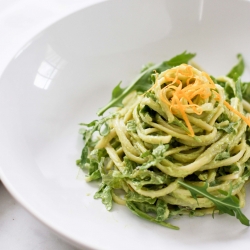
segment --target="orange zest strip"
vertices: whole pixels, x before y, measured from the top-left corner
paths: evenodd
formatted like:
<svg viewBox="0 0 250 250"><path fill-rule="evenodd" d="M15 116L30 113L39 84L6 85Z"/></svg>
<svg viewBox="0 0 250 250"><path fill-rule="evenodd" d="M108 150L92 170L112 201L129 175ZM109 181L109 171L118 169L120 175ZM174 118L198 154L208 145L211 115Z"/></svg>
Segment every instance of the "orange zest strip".
<svg viewBox="0 0 250 250"><path fill-rule="evenodd" d="M224 100L223 103L227 108L237 115L250 127L250 117L248 118L241 113L237 110L232 107L228 102ZM221 95L220 97L219 93L215 92L216 96L217 97L214 99L219 100L221 99Z"/></svg>
<svg viewBox="0 0 250 250"><path fill-rule="evenodd" d="M209 75L205 72L202 72L202 75L206 77L211 85L213 86L213 89L215 89L215 85L213 81Z"/></svg>
<svg viewBox="0 0 250 250"><path fill-rule="evenodd" d="M238 111L233 108L228 102L225 101L223 102L225 106L237 115L243 120L244 120L247 125L250 126L250 118L245 117L245 116Z"/></svg>
<svg viewBox="0 0 250 250"><path fill-rule="evenodd" d="M206 72L201 72L201 75L195 74L192 66L185 64L181 64L180 66L167 70L164 76L167 85L162 88L160 92L160 99L168 106L171 113L176 114L180 113L189 131L189 136L194 137L194 132L191 124L188 118L187 113L188 109L192 109L195 114L199 115L203 112L199 105L192 102L197 97L204 100L210 97L212 93L211 89L212 90L216 89L214 82ZM223 100L223 103L226 107L245 121L248 126L250 126L250 117L248 118L235 109L227 102ZM219 101L221 98L220 94L214 91L212 92L216 95L215 100ZM167 89L171 90L171 98L167 99ZM154 84L149 91L155 88L156 84ZM193 81L190 83L191 79Z"/></svg>
<svg viewBox="0 0 250 250"><path fill-rule="evenodd" d="M221 98L220 94L214 91L213 93L216 95L215 100L219 101Z"/></svg>
<svg viewBox="0 0 250 250"><path fill-rule="evenodd" d="M173 114L179 111L184 121L190 132L190 136L194 137L194 132L186 113L188 108L192 108L193 112L199 115L203 112L197 108L200 107L193 103L192 99L198 96L202 99L210 98L211 94L211 89L215 88L214 84L210 77L205 73L201 75L206 78L207 82L204 83L203 77L194 76L193 67L187 64L183 64L176 68L172 68L171 71L166 72L165 81L171 82L161 90L160 95L160 99L169 106L171 113ZM171 101L166 96L166 88L173 90ZM180 81L182 80L177 79L177 76L187 80ZM191 78L194 82L190 83ZM170 73L171 77L169 77ZM174 74L176 76L172 76Z"/></svg>
<svg viewBox="0 0 250 250"><path fill-rule="evenodd" d="M181 70L180 68L179 73L181 74L187 77L188 77L192 78L193 76L192 66L185 64L181 64L186 67L184 70Z"/></svg>
<svg viewBox="0 0 250 250"><path fill-rule="evenodd" d="M194 132L190 122L188 119L187 115L183 108L183 106L182 106L180 101L179 98L178 99L175 95L176 99L175 97L178 106L179 106L181 114L182 114L183 119L185 122L189 130L191 138L192 137L194 136Z"/></svg>
<svg viewBox="0 0 250 250"><path fill-rule="evenodd" d="M181 84L181 81L175 77L176 78L172 78L164 76L167 83L168 82L172 82L168 85L173 85L175 83Z"/></svg>

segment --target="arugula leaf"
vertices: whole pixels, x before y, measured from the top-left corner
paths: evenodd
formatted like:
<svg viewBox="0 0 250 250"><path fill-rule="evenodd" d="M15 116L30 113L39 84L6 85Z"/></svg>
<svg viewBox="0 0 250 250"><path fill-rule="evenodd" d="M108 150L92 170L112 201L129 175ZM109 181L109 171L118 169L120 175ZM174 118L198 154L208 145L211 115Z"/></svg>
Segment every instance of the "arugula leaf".
<svg viewBox="0 0 250 250"><path fill-rule="evenodd" d="M150 91L149 91L147 92L146 92L144 96L149 98L156 102L157 100L157 99L154 92Z"/></svg>
<svg viewBox="0 0 250 250"><path fill-rule="evenodd" d="M83 169L86 163L89 162L88 155L88 147L84 147L81 154L81 159L78 159L77 161L77 165L82 169Z"/></svg>
<svg viewBox="0 0 250 250"><path fill-rule="evenodd" d="M80 125L88 127L91 127L95 126L96 122L98 122L98 120L94 120L89 123L80 123Z"/></svg>
<svg viewBox="0 0 250 250"><path fill-rule="evenodd" d="M230 120L227 114L225 113L223 113L218 117L217 122L217 123L221 123L225 121L230 121ZM222 125L218 124L219 127L222 127L220 126Z"/></svg>
<svg viewBox="0 0 250 250"><path fill-rule="evenodd" d="M146 185L156 185L167 184L169 183L169 179L166 175L158 174L152 171L146 170L142 170L136 169L132 175L131 174L130 179L137 188L141 188Z"/></svg>
<svg viewBox="0 0 250 250"><path fill-rule="evenodd" d="M141 153L140 157L145 158L151 155L151 151L149 150L144 151L146 152Z"/></svg>
<svg viewBox="0 0 250 250"><path fill-rule="evenodd" d="M134 134L137 130L137 126L135 120L129 120L126 125L126 128L128 132L134 132Z"/></svg>
<svg viewBox="0 0 250 250"><path fill-rule="evenodd" d="M245 67L243 58L241 54L237 54L238 62L230 71L227 75L227 76L231 78L235 81L242 75L244 71L244 67Z"/></svg>
<svg viewBox="0 0 250 250"><path fill-rule="evenodd" d="M230 99L234 97L238 97L241 101L243 97L248 97L249 96L245 94L246 92L250 93L250 87L248 91L248 87L249 87L247 83L241 83L240 76L243 74L244 70L245 67L243 58L241 54L238 54L237 57L238 58L238 62L230 71L227 75L230 78L234 80L235 84L235 85L230 82L218 81L215 80L215 82L223 87L227 95L227 99Z"/></svg>
<svg viewBox="0 0 250 250"><path fill-rule="evenodd" d="M223 87L227 98L225 98L229 100L234 97L235 97L235 86L230 86L232 85L228 82L220 81L216 81L216 83L220 85L222 87Z"/></svg>
<svg viewBox="0 0 250 250"><path fill-rule="evenodd" d="M180 120L176 117L174 117L174 119L171 123L177 126L178 126L184 130L185 132L190 133L189 129L187 128L183 121Z"/></svg>
<svg viewBox="0 0 250 250"><path fill-rule="evenodd" d="M246 181L249 179L250 175L250 170L249 169L245 170L245 171L242 176L242 179ZM248 163L247 166L249 163L248 161Z"/></svg>
<svg viewBox="0 0 250 250"><path fill-rule="evenodd" d="M126 184L124 181L124 179L129 177L132 173L136 166L136 163L135 163L130 160L125 156L124 159L124 164L125 162L123 174L117 170L110 170L107 174L103 174L102 177L102 182L107 185L115 189L119 189L123 188Z"/></svg>
<svg viewBox="0 0 250 250"><path fill-rule="evenodd" d="M111 210L112 206L112 191L111 187L105 184L102 184L99 190L95 193L94 198L96 199L100 198L102 199L102 203L106 206L106 208L108 211Z"/></svg>
<svg viewBox="0 0 250 250"><path fill-rule="evenodd" d="M125 175L129 175L132 174L133 170L136 168L137 164L129 159L126 155L123 159L124 159L124 163L125 163L123 174Z"/></svg>
<svg viewBox="0 0 250 250"><path fill-rule="evenodd" d="M118 98L125 90L127 88L121 88L120 86L122 82L123 81L120 81L117 86L113 89L112 94L112 100L114 100ZM116 107L121 107L122 105L122 103L120 102L116 102Z"/></svg>
<svg viewBox="0 0 250 250"><path fill-rule="evenodd" d="M91 175L98 170L98 162L94 161L92 161L90 160L89 164L85 165L88 167L89 171L89 173L87 174Z"/></svg>
<svg viewBox="0 0 250 250"><path fill-rule="evenodd" d="M89 160L85 167L88 167L89 171L88 175L86 177L86 181L88 182L99 179L102 177L102 170L105 158L103 155L106 154L106 150L100 149L101 150L98 149L94 150L93 150L89 156L88 160Z"/></svg>
<svg viewBox="0 0 250 250"><path fill-rule="evenodd" d="M103 158L107 156L108 156L107 152L105 148L100 148L102 149L96 149L92 150L90 154L89 155L89 159L95 161L98 165L101 161L102 163L102 158Z"/></svg>
<svg viewBox="0 0 250 250"><path fill-rule="evenodd" d="M162 221L166 220L169 216L169 211L166 203L162 200L158 199L156 205L156 216L157 214L156 219L158 221Z"/></svg>
<svg viewBox="0 0 250 250"><path fill-rule="evenodd" d="M236 94L235 92L236 97L238 97L241 102L242 100L242 95L241 84L242 86L240 78L238 78L235 83L235 90Z"/></svg>
<svg viewBox="0 0 250 250"><path fill-rule="evenodd" d="M152 216L148 215L147 213L142 211L137 207L135 202L127 201L126 204L129 209L136 215L142 218L155 223L171 229L178 230L179 230L179 227L173 225L169 223L163 222L165 221L161 221L155 220L157 219Z"/></svg>
<svg viewBox="0 0 250 250"><path fill-rule="evenodd" d="M217 154L214 160L216 161L220 161L225 159L230 158L230 153L228 151L224 151L224 152Z"/></svg>
<svg viewBox="0 0 250 250"><path fill-rule="evenodd" d="M105 136L109 134L110 130L110 129L109 125L105 122L100 126L100 128L99 132L101 136Z"/></svg>
<svg viewBox="0 0 250 250"><path fill-rule="evenodd" d="M154 63L150 62L142 66L140 73L144 72L145 71L151 67L155 65Z"/></svg>
<svg viewBox="0 0 250 250"><path fill-rule="evenodd" d="M227 81L216 81L216 83L223 87L227 98L226 99L230 100L231 98L236 97L240 99L242 102L242 86L243 86L241 82L240 77L236 78L238 79L234 79L235 82Z"/></svg>
<svg viewBox="0 0 250 250"><path fill-rule="evenodd" d="M108 127L107 121L112 118L112 115L103 118L99 120L95 120L87 124L85 123L83 123L79 124L86 127L90 129L81 129L81 133L83 134L83 137L85 144L82 151L81 158L81 163L79 160L77 163L82 169L86 163L89 163L88 155L89 151L89 148L94 146L95 145L97 141L94 137L95 133L99 134L103 136L109 134L110 130L109 125Z"/></svg>
<svg viewBox="0 0 250 250"><path fill-rule="evenodd" d="M102 176L102 182L107 185L115 189L121 189L123 186L123 180L120 178L115 176L115 172L118 170L112 170L110 171L106 174Z"/></svg>
<svg viewBox="0 0 250 250"><path fill-rule="evenodd" d="M98 169L96 170L90 174L90 175L86 177L86 182L90 182L94 180L97 180L101 178L101 174L99 170Z"/></svg>
<svg viewBox="0 0 250 250"><path fill-rule="evenodd" d="M137 208L143 212L152 214L156 214L157 212L157 210L155 204L150 204L146 202L134 202L133 200L133 202L136 206Z"/></svg>
<svg viewBox="0 0 250 250"><path fill-rule="evenodd" d="M247 128L245 134L246 132L246 141L249 146L250 146L250 127Z"/></svg>
<svg viewBox="0 0 250 250"><path fill-rule="evenodd" d="M134 169L132 173L130 172L124 172L122 173L118 171L111 171L108 173L109 177L105 177L107 176L105 174L103 177L106 181L106 178L116 178L122 180L122 179L129 180L137 187L135 188L141 188L146 185L154 185L169 184L171 181L171 179L167 176L164 174L157 173L153 171L146 170L142 170L137 168L135 169Z"/></svg>
<svg viewBox="0 0 250 250"><path fill-rule="evenodd" d="M250 102L250 82L243 82L242 84L241 82L241 87L243 99L244 99L249 102Z"/></svg>
<svg viewBox="0 0 250 250"><path fill-rule="evenodd" d="M169 60L167 62L168 65L174 67L179 65L183 63L186 64L193 58L194 58L196 54L188 53L185 51L184 52L178 55L177 55Z"/></svg>
<svg viewBox="0 0 250 250"><path fill-rule="evenodd" d="M168 150L169 146L169 144L165 144L165 145L162 144L153 149L152 154L155 158L160 158L160 159L164 158L164 153Z"/></svg>
<svg viewBox="0 0 250 250"><path fill-rule="evenodd" d="M220 213L226 213L232 216L236 216L236 218L240 220L241 223L247 226L250 226L249 219L244 215L240 209L239 202L239 201L236 197L231 195L231 192L227 193L226 193L222 191L223 195L227 195L223 198L219 198L212 195L207 191L208 186L207 182L204 186L200 187L191 185L179 180L178 179L178 183L184 187L189 190L193 198L197 199L197 196L200 195L205 197L212 201L217 209L218 209Z"/></svg>
<svg viewBox="0 0 250 250"><path fill-rule="evenodd" d="M156 198L152 198L141 195L135 192L129 190L125 197L127 201L143 202L149 203L150 204L154 204L156 202Z"/></svg>
<svg viewBox="0 0 250 250"><path fill-rule="evenodd" d="M148 161L142 165L138 167L139 169L144 170L148 169L153 166L155 166L158 162L159 164L159 159L154 159L156 158L152 159Z"/></svg>
<svg viewBox="0 0 250 250"><path fill-rule="evenodd" d="M215 125L218 130L222 130L226 132L227 133L237 133L237 128L238 122L228 122L230 123L224 126L219 125L221 124L215 124ZM223 119L222 116L219 118ZM225 115L226 117L226 114Z"/></svg>
<svg viewBox="0 0 250 250"><path fill-rule="evenodd" d="M122 106L122 102L123 98L133 91L141 92L145 92L146 91L152 86L151 75L154 71L159 72L161 72L168 69L178 65L182 63L186 63L196 55L194 54L188 53L187 54L185 50L183 53L174 57L168 61L165 61L159 64L151 66L140 74L128 87L124 88L120 88L121 82L116 86L112 92L112 97L110 101L106 106L99 110L97 114L98 116L103 115L105 111L112 107L120 107Z"/></svg>
<svg viewBox="0 0 250 250"><path fill-rule="evenodd" d="M164 153L168 150L169 146L169 144L165 144L165 145L162 144L153 149L152 154L150 154L150 151L146 151L142 156L143 157L147 157L150 159L145 163L142 164L144 165L138 166L138 169L144 170L156 165L157 163L161 162L164 158Z"/></svg>

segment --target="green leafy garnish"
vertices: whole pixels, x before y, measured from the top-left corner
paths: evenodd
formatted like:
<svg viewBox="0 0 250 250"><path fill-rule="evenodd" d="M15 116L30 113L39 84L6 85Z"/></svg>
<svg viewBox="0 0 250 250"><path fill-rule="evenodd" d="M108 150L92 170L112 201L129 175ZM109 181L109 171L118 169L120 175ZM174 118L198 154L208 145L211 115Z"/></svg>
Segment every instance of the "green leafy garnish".
<svg viewBox="0 0 250 250"><path fill-rule="evenodd" d="M142 66L140 73L142 73L147 70L151 67L155 65L154 63L150 62Z"/></svg>
<svg viewBox="0 0 250 250"><path fill-rule="evenodd" d="M165 221L169 216L169 212L167 204L162 200L158 199L156 203L156 216L157 214L156 219L158 221Z"/></svg>
<svg viewBox="0 0 250 250"><path fill-rule="evenodd" d="M241 54L238 54L237 57L238 58L238 62L230 71L227 75L227 76L231 78L235 81L237 81L238 78L242 75L244 71L244 67L245 67L243 58Z"/></svg>
<svg viewBox="0 0 250 250"><path fill-rule="evenodd" d="M127 95L133 91L141 92L145 92L146 91L152 86L151 75L152 74L156 71L157 72L161 72L166 70L175 66L177 66L183 63L188 63L188 61L192 59L195 55L196 54L186 53L186 51L181 54L174 57L168 61L165 61L159 64L155 65L152 66L146 69L132 82L132 84L125 88L120 88L121 82L113 89L112 93L112 97L109 103L104 107L97 112L98 116L103 115L105 111L112 107L121 107L122 105L122 101Z"/></svg>
<svg viewBox="0 0 250 250"><path fill-rule="evenodd" d="M237 133L237 128L238 122L230 122L227 124L222 126L219 124L217 124L215 125L218 130L221 130L227 133ZM221 119L223 119L222 117Z"/></svg>
<svg viewBox="0 0 250 250"><path fill-rule="evenodd" d="M112 190L110 186L103 184L105 185L101 185L100 189L98 190L94 196L95 199L101 198L102 199L102 203L106 206L106 208L108 211L111 210L112 206Z"/></svg>
<svg viewBox="0 0 250 250"><path fill-rule="evenodd" d="M112 174L112 178L116 178L120 179L129 180L138 188L142 188L143 186L150 185L158 185L165 184L170 182L169 177L164 174L160 173L156 173L156 172L145 169L139 169L137 168L132 171L132 173L128 173L128 174L117 172L119 171L113 171Z"/></svg>
<svg viewBox="0 0 250 250"><path fill-rule="evenodd" d="M129 191L126 195L126 197L125 195L127 201L142 202L146 202L150 204L154 204L156 202L156 198L152 198L141 195L135 192Z"/></svg>
<svg viewBox="0 0 250 250"><path fill-rule="evenodd" d="M238 78L235 83L235 90L236 94L235 92L236 97L238 97L241 102L242 100L242 95L241 84L242 86L240 78Z"/></svg>
<svg viewBox="0 0 250 250"><path fill-rule="evenodd" d="M144 152L142 155L143 158L147 157L148 159L149 160L142 165L137 168L143 170L144 170L156 165L157 163L161 162L164 158L164 153L168 150L169 146L170 145L166 144L164 145L160 145L155 148L154 148L152 152L148 151Z"/></svg>
<svg viewBox="0 0 250 250"><path fill-rule="evenodd" d="M141 218L142 218L155 223L168 228L176 230L179 230L179 227L173 225L169 223L167 223L163 221L161 221L152 216L151 216L145 212L142 211L137 207L135 202L133 202L127 201L126 204L127 206L133 213Z"/></svg>
<svg viewBox="0 0 250 250"><path fill-rule="evenodd" d="M243 99L244 99L249 102L250 102L250 82L242 82L241 84L241 88Z"/></svg>
<svg viewBox="0 0 250 250"><path fill-rule="evenodd" d="M105 122L100 126L100 128L99 132L101 136L105 136L109 134L110 130L110 129L109 125Z"/></svg>
<svg viewBox="0 0 250 250"><path fill-rule="evenodd" d="M89 123L83 123L79 124L88 128L90 129L81 128L80 131L80 132L83 136L84 142L85 140L85 145L82 151L81 158L80 160L77 160L77 165L81 167L82 168L84 168L85 164L88 163L89 163L88 157L89 149L90 147L94 147L97 142L97 139L94 137L95 133L105 136L108 134L109 134L110 130L109 126L107 122L112 116L108 116L99 120L95 120Z"/></svg>
<svg viewBox="0 0 250 250"><path fill-rule="evenodd" d="M97 150L93 150L89 156L88 160L82 168L88 168L89 171L87 176L86 177L86 181L88 182L99 179L101 178L102 168L104 163L104 159L106 158L102 157L106 155L106 150L104 149L95 149Z"/></svg>
<svg viewBox="0 0 250 250"><path fill-rule="evenodd" d="M221 193L226 197L222 198L219 198L212 195L207 191L208 186L207 182L203 187L195 186L191 185L179 180L178 183L184 187L189 190L193 198L197 199L197 195L198 196L206 197L214 203L216 209L218 209L220 213L225 213L235 217L240 220L241 223L247 226L250 226L249 221L249 220L242 212L239 205L239 201L236 196L231 195L231 192L227 192L223 191Z"/></svg>
<svg viewBox="0 0 250 250"><path fill-rule="evenodd" d="M129 120L126 125L126 127L127 131L132 132L136 132L136 128L137 128L135 120Z"/></svg>
<svg viewBox="0 0 250 250"><path fill-rule="evenodd" d="M180 127L181 128L188 133L190 132L188 128L186 126L183 121L179 120L176 116L172 122L172 124L173 124Z"/></svg>
<svg viewBox="0 0 250 250"><path fill-rule="evenodd" d="M224 152L217 154L215 158L215 161L220 161L226 159L230 157L230 153L228 151L224 151Z"/></svg>

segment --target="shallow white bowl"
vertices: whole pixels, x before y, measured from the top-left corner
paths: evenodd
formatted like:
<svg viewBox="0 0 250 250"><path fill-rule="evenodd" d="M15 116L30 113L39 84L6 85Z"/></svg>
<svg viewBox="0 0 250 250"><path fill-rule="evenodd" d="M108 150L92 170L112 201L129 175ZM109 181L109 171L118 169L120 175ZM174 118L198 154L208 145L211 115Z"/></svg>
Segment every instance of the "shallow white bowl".
<svg viewBox="0 0 250 250"><path fill-rule="evenodd" d="M0 147L1 151L0 164L1 179L13 196L30 212L56 232L78 246L95 249L123 250L132 249L210 249L214 247L232 249L248 249L250 231L231 216L221 216L197 218L184 217L178 220L173 220L173 224L180 226L181 231L173 231L148 222L138 218L124 207L116 205L110 213L106 211L100 200L92 199L98 184L87 184L79 174L79 170L74 161L79 158L83 144L81 137L78 132L80 122L88 122L95 118L95 112L109 101L111 89L122 79L125 86L134 78L143 64L149 62L160 62L186 50L197 53L196 61L212 75L226 74L236 61L236 53L242 53L249 71L250 59L249 33L250 27L250 3L246 1L220 0L191 0L187 1L175 0L128 0L126 1L107 1L79 11L61 20L45 30L31 41L20 51L8 66L1 78L0 105ZM244 213L250 218L249 196Z"/></svg>

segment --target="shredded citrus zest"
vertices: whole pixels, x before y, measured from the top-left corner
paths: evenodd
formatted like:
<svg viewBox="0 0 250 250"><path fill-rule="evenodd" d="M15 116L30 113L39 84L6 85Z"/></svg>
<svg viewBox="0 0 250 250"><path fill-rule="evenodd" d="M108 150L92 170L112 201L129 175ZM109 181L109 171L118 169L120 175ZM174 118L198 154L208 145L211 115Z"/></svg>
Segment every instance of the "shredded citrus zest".
<svg viewBox="0 0 250 250"><path fill-rule="evenodd" d="M228 102L225 101L223 102L225 106L241 118L243 119L241 120L244 120L247 125L250 126L250 119L246 117L238 111L233 108Z"/></svg>
<svg viewBox="0 0 250 250"><path fill-rule="evenodd" d="M198 73L198 71L190 65L182 64L179 66L166 71L164 77L166 84L160 91L160 98L162 102L169 106L169 109L172 114L176 114L180 113L186 125L189 130L189 135L194 138L194 131L190 122L187 115L187 110L192 108L194 114L201 115L203 111L201 107L193 102L195 100L203 100L204 103L212 94L211 90L216 89L214 82L206 72L202 72ZM250 118L246 117L238 111L233 108L228 102L224 101L224 105L233 112L241 118L250 126ZM218 92L213 91L216 95L216 100L219 100L221 97ZM155 83L148 91L154 89L157 83ZM167 92L172 97L168 98L167 96Z"/></svg>
<svg viewBox="0 0 250 250"><path fill-rule="evenodd" d="M250 117L247 117L245 116L237 110L232 107L228 102L224 100L223 103L227 108L237 115L243 120L244 120L247 125L250 126ZM216 94L216 99L219 100L220 100L221 96L217 93Z"/></svg>
<svg viewBox="0 0 250 250"><path fill-rule="evenodd" d="M202 109L197 104L193 103L193 99L198 96L202 99L210 98L211 94L211 89L215 89L215 85L209 76L205 73L200 75L194 74L193 67L187 64L183 64L178 67L172 68L171 71L166 71L165 80L167 84L161 91L160 96L161 100L169 106L171 113L175 114L179 112L184 120L186 125L189 130L190 136L194 137L194 132L191 124L188 118L186 110L192 108L193 112L199 115L202 113ZM167 89L172 89L172 97L170 101L165 94ZM203 81L206 80L206 82Z"/></svg>

